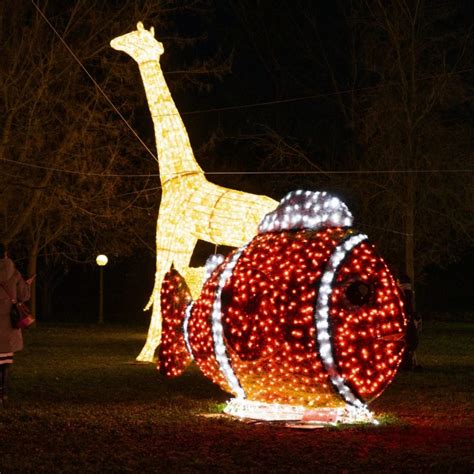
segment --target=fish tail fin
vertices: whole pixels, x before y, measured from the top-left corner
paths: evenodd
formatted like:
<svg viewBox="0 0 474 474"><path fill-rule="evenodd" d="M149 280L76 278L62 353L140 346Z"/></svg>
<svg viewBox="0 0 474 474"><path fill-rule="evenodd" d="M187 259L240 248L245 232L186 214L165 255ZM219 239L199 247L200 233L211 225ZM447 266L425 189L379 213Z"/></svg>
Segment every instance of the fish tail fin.
<svg viewBox="0 0 474 474"><path fill-rule="evenodd" d="M169 377L175 377L181 375L190 363L192 359L191 355L188 350L183 329L183 323L186 316L186 309L192 301L191 293L183 277L172 267L166 275L162 283L161 296L161 306L163 326L162 327L162 340L159 348L158 361L158 369L162 375Z"/></svg>

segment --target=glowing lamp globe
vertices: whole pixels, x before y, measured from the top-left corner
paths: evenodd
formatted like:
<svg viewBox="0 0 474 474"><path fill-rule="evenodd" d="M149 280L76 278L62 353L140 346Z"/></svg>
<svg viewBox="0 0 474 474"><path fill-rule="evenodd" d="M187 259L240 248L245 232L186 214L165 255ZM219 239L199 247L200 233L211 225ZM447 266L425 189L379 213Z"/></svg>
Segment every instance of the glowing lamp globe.
<svg viewBox="0 0 474 474"><path fill-rule="evenodd" d="M166 376L180 375L192 359L206 376L236 397L227 407L227 412L238 416L268 419L301 419L308 410L318 409L320 416L334 419L341 413L357 412L368 416L367 404L381 394L394 377L403 355L406 320L396 283L385 263L364 234L358 233L352 226L352 216L344 203L329 194L296 191L285 197L277 208L262 220L257 237L225 258L213 257L208 264L207 279L198 300L193 301L182 277L174 270L168 273L162 288L163 340L160 349L159 369Z"/></svg>
<svg viewBox="0 0 474 474"><path fill-rule="evenodd" d="M96 257L96 261L97 265L101 267L105 266L108 262L108 257L105 255L101 254Z"/></svg>

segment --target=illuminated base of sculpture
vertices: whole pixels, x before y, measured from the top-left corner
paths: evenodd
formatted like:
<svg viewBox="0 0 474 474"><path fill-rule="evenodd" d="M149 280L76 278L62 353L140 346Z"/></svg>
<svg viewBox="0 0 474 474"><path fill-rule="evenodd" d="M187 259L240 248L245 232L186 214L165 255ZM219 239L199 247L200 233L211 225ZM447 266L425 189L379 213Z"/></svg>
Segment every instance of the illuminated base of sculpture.
<svg viewBox="0 0 474 474"><path fill-rule="evenodd" d="M239 418L270 421L294 421L302 423L327 425L361 423L379 424L367 407L355 407L348 405L337 408L329 408L325 407L313 409L309 409L306 407L272 403L265 403L239 398L234 398L229 401L223 413Z"/></svg>

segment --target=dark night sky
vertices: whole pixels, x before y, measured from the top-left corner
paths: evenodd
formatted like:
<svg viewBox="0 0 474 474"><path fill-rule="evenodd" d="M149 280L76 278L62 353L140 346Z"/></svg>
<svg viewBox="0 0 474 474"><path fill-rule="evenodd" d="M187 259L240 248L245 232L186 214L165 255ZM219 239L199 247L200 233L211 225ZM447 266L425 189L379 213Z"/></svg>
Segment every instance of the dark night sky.
<svg viewBox="0 0 474 474"><path fill-rule="evenodd" d="M178 31L156 33L157 37L176 34L187 36L198 36L205 33L209 39L191 49L173 50L172 45L165 44L166 52L162 61L165 75L172 85L173 77L169 72L181 66L183 57L192 62L196 56L208 57L219 51L225 56L232 55L232 71L219 80L211 80L212 90L203 92L196 89L179 90L172 95L182 116L195 149L205 142L217 127L232 136L241 133L253 133L254 123L264 124L277 117L291 123L292 131L302 134L314 134L314 123L324 117L324 105L319 101L304 101L287 104L278 104L261 107L244 107L228 111L186 114L195 111L257 103L308 95L308 91L292 81L278 93L274 90L272 74L266 67L260 55L262 45L256 45L248 28L259 22L276 23L266 27L276 34L280 29L288 31L287 21L293 29L301 12L299 2L292 7L285 6L285 10L291 12L293 18L287 18L279 12L278 7L274 2L262 2L255 12L254 23L246 26L236 13L230 2L218 2L212 21L197 19L192 15L185 14L178 18L174 25ZM145 323L149 316L141 311L141 307L148 297L153 283L154 263L149 253L138 255L139 262L134 258L116 262L112 258L105 270L106 296L106 312L114 321L129 320L132 313L134 321ZM70 274L58 292L55 301L55 314L74 313L70 298L86 302L90 312L87 319L94 322L97 305L98 268L72 266ZM205 170L259 170L258 156L248 148L244 140L243 144L234 144L233 151L227 147L217 150L218 158L208 163L201 163ZM325 2L305 2L320 11L320 22L321 34L333 45L338 42L338 29L342 27L342 18L336 8ZM281 51L279 60L287 68L305 66L298 63L298 54L289 43ZM153 141L153 128L145 103L137 125L141 134ZM204 264L207 255L215 249L211 244L201 243L193 260L195 266ZM238 182L239 189L256 187L258 192L260 178L251 178L244 182ZM83 305L69 319L84 320ZM211 179L226 186L225 178L216 176ZM136 68L135 62L130 61L127 67ZM144 24L148 28L154 24L151 20ZM180 55L179 59L173 59L172 54Z"/></svg>
<svg viewBox="0 0 474 474"><path fill-rule="evenodd" d="M206 58L219 51L222 58L232 54L232 71L219 79L207 79L212 88L205 90L195 88L176 89L173 95L187 127L195 150L205 143L213 132L219 130L225 138L220 145L206 153L198 154L201 166L208 171L259 169L264 151L245 140L235 141L232 137L262 133L266 126L300 143L310 157L325 169L344 163L347 144L352 140L350 134L343 124L332 94L334 89L325 59L330 65L337 81L343 86L350 73L347 24L340 6L345 2L311 1L266 1L248 2L216 1L213 15L203 20L188 12L175 17L170 31L157 32L157 38L176 35L191 36L205 33L209 39L191 48L179 49L165 43L166 53L161 64L173 89L173 70L182 68L197 58ZM117 321L125 314L145 323L148 317L140 311L151 289L154 270L153 258L145 252L125 261L113 262L106 268L107 304L110 315ZM72 267L72 271L57 295L55 311L60 314L71 309L70 299L86 301L92 316L96 306L97 269ZM451 24L439 25L448 31L466 28L472 21L470 1L434 2L431 6L433 14L444 5L453 5L460 10L456 16L448 20ZM271 193L273 188L267 179L212 177L214 182L250 191ZM466 259L447 274L434 269L426 281L436 274L432 288L449 282L459 289L465 283ZM189 113L195 111L296 98L320 94L319 98L255 107L245 107L216 112ZM153 144L152 125L144 101L135 124L148 143ZM194 263L200 265L209 247L204 247ZM279 187L278 194L291 188L295 180ZM135 63L123 61L124 67L136 68ZM146 28L153 24L153 19L144 19ZM141 18L130 21L130 30Z"/></svg>

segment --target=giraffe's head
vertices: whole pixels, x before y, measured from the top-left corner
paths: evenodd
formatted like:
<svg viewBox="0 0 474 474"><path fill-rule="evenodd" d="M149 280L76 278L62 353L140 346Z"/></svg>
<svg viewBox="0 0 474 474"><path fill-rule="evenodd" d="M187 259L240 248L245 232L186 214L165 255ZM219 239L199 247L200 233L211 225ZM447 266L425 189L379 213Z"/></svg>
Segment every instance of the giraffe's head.
<svg viewBox="0 0 474 474"><path fill-rule="evenodd" d="M110 43L115 50L123 51L132 57L137 63L141 63L152 60L159 60L160 57L164 50L162 43L156 40L154 36L154 29L152 26L149 31L145 29L142 22L138 22L137 26L137 30L115 38Z"/></svg>

